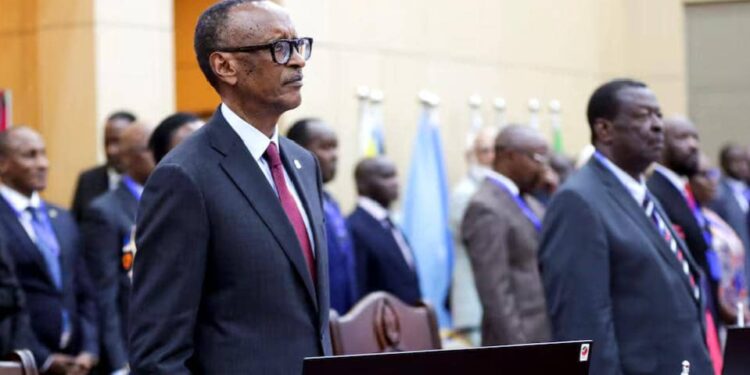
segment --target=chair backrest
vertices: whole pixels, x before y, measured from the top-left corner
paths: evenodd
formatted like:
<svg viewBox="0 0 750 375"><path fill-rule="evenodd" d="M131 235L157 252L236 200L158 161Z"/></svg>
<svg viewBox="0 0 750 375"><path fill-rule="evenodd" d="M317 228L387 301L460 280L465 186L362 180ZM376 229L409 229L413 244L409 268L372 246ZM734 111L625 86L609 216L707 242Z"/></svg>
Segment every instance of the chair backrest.
<svg viewBox="0 0 750 375"><path fill-rule="evenodd" d="M33 355L29 350L21 349L23 350L17 350L10 354L5 361L0 361L0 375L39 375Z"/></svg>
<svg viewBox="0 0 750 375"><path fill-rule="evenodd" d="M338 316L335 311L331 311L330 318L330 329L334 355L378 353L387 352L438 349L442 349L435 312L429 304L421 303L416 306L407 305L391 294L384 292L375 292L368 295L355 305L350 312L342 316Z"/></svg>

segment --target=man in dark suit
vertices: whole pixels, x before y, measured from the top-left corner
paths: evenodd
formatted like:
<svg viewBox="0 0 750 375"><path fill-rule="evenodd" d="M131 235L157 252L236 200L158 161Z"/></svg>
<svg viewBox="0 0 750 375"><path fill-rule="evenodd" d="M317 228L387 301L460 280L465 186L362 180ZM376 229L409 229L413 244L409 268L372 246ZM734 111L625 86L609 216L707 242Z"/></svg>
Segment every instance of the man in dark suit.
<svg viewBox="0 0 750 375"><path fill-rule="evenodd" d="M25 297L19 282L16 276L13 261L9 253L8 246L4 237L0 237L0 356L5 356L14 350L26 348L28 344L24 339L30 331L30 326L28 320L28 315L24 314L25 306Z"/></svg>
<svg viewBox="0 0 750 375"><path fill-rule="evenodd" d="M195 47L200 67L223 101L210 121L164 157L147 181L139 207L136 228L136 248L129 326L131 371L136 374L301 374L304 357L330 354L328 275L326 240L323 217L321 176L315 157L292 141L278 135L277 121L282 114L301 103L302 70L313 46L310 38L299 38L287 12L271 1L227 1L215 3L200 16L195 35Z"/></svg>
<svg viewBox="0 0 750 375"><path fill-rule="evenodd" d="M26 305L31 325L31 331L27 341L43 373L62 374L72 371L86 374L96 362L98 347L96 305L91 284L80 252L83 245L75 222L68 212L41 200L39 192L46 187L48 161L45 155L45 145L39 134L29 128L19 127L0 133L0 173L3 183L0 187L0 237L7 239L8 249L19 281L26 297Z"/></svg>
<svg viewBox="0 0 750 375"><path fill-rule="evenodd" d="M750 204L747 185L744 181L750 176L750 167L748 163L747 151L744 147L733 144L728 144L721 149L720 160L723 176L720 181L716 198L709 206L713 210L732 227L742 241L745 248L747 280L750 280L750 221L748 217L750 213Z"/></svg>
<svg viewBox="0 0 750 375"><path fill-rule="evenodd" d="M461 231L471 263L483 310L482 325L482 345L505 345L549 341L551 332L537 258L538 236L541 229L541 207L535 206L526 198L535 188L545 172L549 150L545 139L530 126L510 126L503 129L495 141L495 157L492 168L470 201L464 217Z"/></svg>
<svg viewBox="0 0 750 375"><path fill-rule="evenodd" d="M663 128L659 104L653 93L645 84L630 80L613 80L599 87L590 98L587 115L596 152L589 162L567 181L552 200L545 216L539 254L542 274L553 330L553 338L557 340L593 339L591 374L667 374L679 371L684 360L690 361L692 373L709 374L713 371L704 338L704 297L699 287L702 273L656 200L648 191L643 180L643 172L660 157L663 146Z"/></svg>
<svg viewBox="0 0 750 375"><path fill-rule="evenodd" d="M93 200L84 211L81 226L85 241L85 257L96 287L100 311L100 327L102 346L102 362L100 367L107 375L117 370L124 372L127 367L128 357L126 348L128 304L131 287L130 277L131 255L128 246L132 240L138 203L145 183L154 167L154 158L148 144L152 128L141 124L135 124L124 130L120 138L121 158L125 172L117 188Z"/></svg>
<svg viewBox="0 0 750 375"><path fill-rule="evenodd" d="M83 172L79 175L75 190L71 211L76 219L80 221L83 211L94 198L110 190L114 190L118 184L123 170L122 163L120 159L120 137L123 130L136 121L136 117L129 112L120 111L111 114L107 119L104 130L104 143L106 158L106 163L102 165L94 167Z"/></svg>
<svg viewBox="0 0 750 375"><path fill-rule="evenodd" d="M355 266L354 251L351 238L344 218L336 201L329 192L323 191L323 202L326 226L329 268L330 302L331 308L335 310L340 314L345 314L358 301L359 293L355 272ZM323 184L327 184L335 177L338 158L338 139L334 131L320 119L307 118L296 121L288 131L287 137L313 153L316 157L320 166Z"/></svg>
<svg viewBox="0 0 750 375"><path fill-rule="evenodd" d="M408 304L417 304L421 299L421 295L414 256L406 238L390 216L388 209L393 201L397 199L399 189L395 165L384 156L361 160L355 168L355 176L357 191L359 196L356 209L346 220L354 243L358 280L362 296L375 291L384 291L389 292Z"/></svg>

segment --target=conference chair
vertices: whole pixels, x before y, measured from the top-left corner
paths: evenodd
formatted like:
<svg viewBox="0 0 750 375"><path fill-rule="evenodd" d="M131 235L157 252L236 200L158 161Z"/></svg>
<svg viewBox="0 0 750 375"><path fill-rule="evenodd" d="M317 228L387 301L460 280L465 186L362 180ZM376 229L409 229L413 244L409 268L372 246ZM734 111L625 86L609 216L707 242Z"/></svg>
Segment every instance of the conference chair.
<svg viewBox="0 0 750 375"><path fill-rule="evenodd" d="M330 327L333 350L333 355L341 355L375 353L422 350L441 349L441 344L438 326L435 312L429 304L422 302L416 306L407 305L394 296L386 292L379 291L367 295L346 314L340 317L333 309L330 315Z"/></svg>
<svg viewBox="0 0 750 375"><path fill-rule="evenodd" d="M0 361L0 375L39 375L33 355L30 351L25 349L23 350L17 350L10 354L4 361Z"/></svg>

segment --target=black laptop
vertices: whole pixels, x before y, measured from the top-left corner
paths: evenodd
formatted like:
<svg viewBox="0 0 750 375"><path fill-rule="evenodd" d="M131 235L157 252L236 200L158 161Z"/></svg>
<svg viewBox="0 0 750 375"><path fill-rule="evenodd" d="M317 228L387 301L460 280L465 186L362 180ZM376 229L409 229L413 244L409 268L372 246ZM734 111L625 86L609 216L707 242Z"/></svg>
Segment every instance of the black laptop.
<svg viewBox="0 0 750 375"><path fill-rule="evenodd" d="M727 331L727 336L725 345L723 375L745 375L750 374L750 327L736 328L738 327L730 327Z"/></svg>
<svg viewBox="0 0 750 375"><path fill-rule="evenodd" d="M421 351L305 358L303 375L376 375L412 375L419 374L442 375L473 374L480 375L527 374L584 375L588 374L592 347L592 341L563 342L522 345L486 347L466 349Z"/></svg>

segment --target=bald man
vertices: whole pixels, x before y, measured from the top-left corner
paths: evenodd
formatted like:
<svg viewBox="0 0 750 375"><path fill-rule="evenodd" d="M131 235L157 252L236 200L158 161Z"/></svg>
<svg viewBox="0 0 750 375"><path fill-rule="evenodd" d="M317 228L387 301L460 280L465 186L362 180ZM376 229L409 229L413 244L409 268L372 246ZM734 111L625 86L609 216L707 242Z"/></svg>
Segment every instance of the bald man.
<svg viewBox="0 0 750 375"><path fill-rule="evenodd" d="M98 360L98 335L96 303L93 297L93 289L81 255L83 244L75 221L69 212L42 200L39 193L47 187L48 162L44 140L36 131L25 127L16 127L0 133L0 173L3 183L0 188L0 237L4 238L18 278L25 295L28 314L31 324L31 331L28 344L42 373L53 374L77 373L86 374Z"/></svg>
<svg viewBox="0 0 750 375"><path fill-rule="evenodd" d="M466 175L456 186L451 194L450 213L451 230L454 237L454 265L450 296L451 300L451 312L454 328L471 344L475 346L480 344L480 327L482 310L475 284L473 272L461 238L461 223L469 200L474 194L483 180L487 170L491 168L494 158L494 141L497 134L497 128L489 126L480 129L474 138L470 148L467 152L466 157L468 165L468 171Z"/></svg>
<svg viewBox="0 0 750 375"><path fill-rule="evenodd" d="M358 282L362 296L375 291L387 291L406 303L414 305L421 300L421 295L413 253L404 234L392 218L389 209L398 196L399 188L396 167L390 159L383 156L361 160L355 168L355 177L358 196L357 207L347 219L347 223L353 242L357 267Z"/></svg>
<svg viewBox="0 0 750 375"><path fill-rule="evenodd" d="M83 213L81 225L85 240L85 252L87 263L96 285L97 295L102 317L100 329L102 333L101 368L108 374L126 369L128 360L126 335L127 327L128 300L131 287L129 274L131 262L128 245L132 240L132 234L135 224L137 207L145 183L154 168L154 158L148 144L152 131L152 127L142 124L134 124L123 131L119 140L120 156L124 173L116 189L94 199Z"/></svg>
<svg viewBox="0 0 750 375"><path fill-rule="evenodd" d="M542 212L541 208L530 203L526 197L537 185L545 170L549 151L546 141L536 130L526 126L510 126L503 129L495 141L495 156L492 167L469 203L461 227L463 241L470 259L483 309L482 328L482 345L505 345L530 343L550 340L550 327L542 284L537 265L537 250Z"/></svg>

